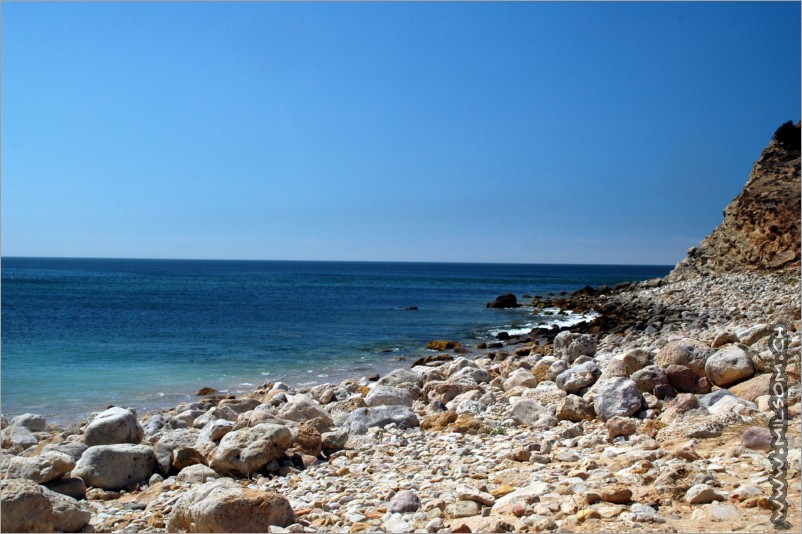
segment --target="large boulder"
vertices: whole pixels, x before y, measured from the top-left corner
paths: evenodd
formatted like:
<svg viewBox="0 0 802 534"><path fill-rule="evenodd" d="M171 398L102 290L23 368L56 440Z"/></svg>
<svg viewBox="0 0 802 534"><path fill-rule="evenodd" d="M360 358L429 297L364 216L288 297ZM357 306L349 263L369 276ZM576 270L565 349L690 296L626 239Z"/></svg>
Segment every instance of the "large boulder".
<svg viewBox="0 0 802 534"><path fill-rule="evenodd" d="M87 446L108 445L126 443L136 444L141 442L144 436L144 430L137 420L135 413L130 410L118 407L112 407L97 415L87 427L84 434L84 441Z"/></svg>
<svg viewBox="0 0 802 534"><path fill-rule="evenodd" d="M282 425L263 423L250 428L245 428L230 432L223 437L213 455L209 464L212 469L222 474L246 476L256 471L271 461L281 458L292 443L292 436L290 430Z"/></svg>
<svg viewBox="0 0 802 534"><path fill-rule="evenodd" d="M303 422L312 420L319 417L328 427L333 427L334 424L329 413L316 402L308 396L300 394L296 395L283 406L278 413L278 417L290 421ZM318 428L319 432L323 429Z"/></svg>
<svg viewBox="0 0 802 534"><path fill-rule="evenodd" d="M344 426L349 432L349 434L364 434L372 427L384 427L390 424L394 424L401 429L419 427L419 422L417 416L408 406L395 406L378 406L374 407L360 408L351 413L345 421Z"/></svg>
<svg viewBox="0 0 802 534"><path fill-rule="evenodd" d="M4 459L0 468L5 476L9 478L27 479L37 483L42 484L59 478L68 473L75 467L76 463L72 458L65 454L57 452L46 452L38 456L31 457L9 456Z"/></svg>
<svg viewBox="0 0 802 534"><path fill-rule="evenodd" d="M583 355L592 357L595 353L597 348L597 344L596 339L592 335L575 333L568 331L563 331L554 338L553 346L555 355L556 355L569 362L573 362L577 358Z"/></svg>
<svg viewBox="0 0 802 534"><path fill-rule="evenodd" d="M556 385L561 389L569 393L578 393L581 389L593 385L601 375L602 373L594 361L588 361L581 364L573 366L559 374L556 378Z"/></svg>
<svg viewBox="0 0 802 534"><path fill-rule="evenodd" d="M387 385L382 385L376 384L365 397L366 404L371 407L386 405L399 405L412 407L413 399L409 390Z"/></svg>
<svg viewBox="0 0 802 534"><path fill-rule="evenodd" d="M116 444L112 445L101 445L89 447L84 453L71 474L84 480L87 485L108 490L117 490L138 482L147 481L156 469L156 458L153 450L149 445Z"/></svg>
<svg viewBox="0 0 802 534"><path fill-rule="evenodd" d="M661 348L655 357L655 363L659 366L665 368L673 364L686 366L699 376L705 376L705 363L712 350L706 345L698 341L688 338L683 339L671 341Z"/></svg>
<svg viewBox="0 0 802 534"><path fill-rule="evenodd" d="M641 410L642 398L636 383L631 379L620 377L616 377L599 381L594 387L593 402L595 411L599 418L605 421L615 416L630 416Z"/></svg>
<svg viewBox="0 0 802 534"><path fill-rule="evenodd" d="M53 507L45 492L45 488L34 482L26 479L5 479L0 486L0 529L4 532L54 532L54 518Z"/></svg>
<svg viewBox="0 0 802 534"><path fill-rule="evenodd" d="M705 365L705 372L709 380L714 384L720 387L726 387L743 381L752 377L755 372L754 366L750 357L747 351L744 347L735 344L725 346L717 351L709 357Z"/></svg>
<svg viewBox="0 0 802 534"><path fill-rule="evenodd" d="M295 522L295 514L286 498L274 492L244 488L229 478L205 483L186 492L175 504L166 524L167 532L247 532L256 533L267 532L270 526L286 527Z"/></svg>
<svg viewBox="0 0 802 534"><path fill-rule="evenodd" d="M758 397L770 394L771 374L760 374L729 388L732 393L737 396L748 401L755 402Z"/></svg>

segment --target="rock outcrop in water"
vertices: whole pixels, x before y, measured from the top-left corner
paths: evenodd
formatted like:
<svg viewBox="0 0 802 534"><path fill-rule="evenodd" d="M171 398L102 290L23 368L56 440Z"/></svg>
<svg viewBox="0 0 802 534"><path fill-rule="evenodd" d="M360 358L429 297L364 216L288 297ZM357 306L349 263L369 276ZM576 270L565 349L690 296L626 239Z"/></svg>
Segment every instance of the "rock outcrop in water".
<svg viewBox="0 0 802 534"><path fill-rule="evenodd" d="M780 127L772 140L755 164L744 189L725 209L723 222L682 260L669 276L669 280L679 280L698 275L710 275L746 271L771 271L800 268L800 122L795 125L789 122Z"/></svg>

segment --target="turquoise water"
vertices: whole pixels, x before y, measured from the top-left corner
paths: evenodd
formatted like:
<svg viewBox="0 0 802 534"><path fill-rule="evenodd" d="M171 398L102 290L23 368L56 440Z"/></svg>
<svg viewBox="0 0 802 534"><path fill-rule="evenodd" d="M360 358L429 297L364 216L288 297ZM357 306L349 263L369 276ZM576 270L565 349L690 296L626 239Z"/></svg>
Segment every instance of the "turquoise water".
<svg viewBox="0 0 802 534"><path fill-rule="evenodd" d="M2 413L8 415L31 411L67 423L114 403L143 410L169 406L190 397L203 385L234 392L246 390L275 379L301 385L355 377L401 365L424 353L427 340L442 338L457 339L472 345L500 328L528 328L541 319L526 309L504 310L487 309L484 304L504 292L539 294L665 276L670 266L620 266L235 261L2 258Z"/></svg>

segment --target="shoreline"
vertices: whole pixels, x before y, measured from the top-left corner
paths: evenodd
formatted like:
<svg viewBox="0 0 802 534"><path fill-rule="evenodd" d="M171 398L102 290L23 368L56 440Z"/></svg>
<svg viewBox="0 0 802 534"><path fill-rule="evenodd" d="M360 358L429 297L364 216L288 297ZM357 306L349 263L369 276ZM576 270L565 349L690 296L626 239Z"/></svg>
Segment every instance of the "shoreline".
<svg viewBox="0 0 802 534"><path fill-rule="evenodd" d="M710 359L720 350L744 348L756 367L765 364L768 324L785 321L791 329L790 353L800 361L799 273L786 274L739 274L670 282L666 279L637 282L610 289L583 290L555 299L535 299L535 306L595 307L601 314L596 321L558 330L539 331L537 336L515 336L465 355L453 350L434 351L422 366L399 361L394 370L370 380L364 377L300 389L274 383L238 396L210 394L148 416L139 413L144 443L157 452L169 443L167 463L144 481L123 490L88 486L83 504L96 531L179 531L194 489L217 486L281 496L293 512L274 532L363 531L520 531L569 529L580 532L643 529L689 531L772 531L767 503L770 469L759 446L744 442L745 435L768 424L765 372L757 368L731 386L702 385L697 374L690 388L701 387L699 394L666 389L666 367L667 348L689 337ZM280 455L252 471L222 458L226 434L247 436L270 426L290 429ZM793 390L788 431L791 530L798 529L800 493L799 376L796 362L788 367ZM64 451L81 444L94 422L62 433L38 432L38 444L19 452L26 458L46 447ZM628 392L615 390L609 399L603 385L627 383L641 390L636 411L620 416L600 415ZM215 441L199 438L216 424L226 429ZM371 412L380 408L389 414L382 423L371 419ZM412 493L419 503L407 509L399 502ZM198 479L183 472L206 472ZM196 459L184 466L186 454Z"/></svg>

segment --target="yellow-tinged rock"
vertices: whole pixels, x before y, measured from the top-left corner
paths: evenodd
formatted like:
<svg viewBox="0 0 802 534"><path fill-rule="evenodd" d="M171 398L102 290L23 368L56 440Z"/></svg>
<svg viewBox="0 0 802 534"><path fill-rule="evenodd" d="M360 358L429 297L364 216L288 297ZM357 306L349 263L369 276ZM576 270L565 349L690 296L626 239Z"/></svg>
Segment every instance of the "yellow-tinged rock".
<svg viewBox="0 0 802 534"><path fill-rule="evenodd" d="M577 520L581 522L585 521L589 519L599 519L602 517L597 510L593 509L584 509L577 512L576 515Z"/></svg>
<svg viewBox="0 0 802 534"><path fill-rule="evenodd" d="M496 498L498 498L508 494L516 490L516 488L512 486L506 484L502 484L502 485L495 487L488 492Z"/></svg>

